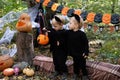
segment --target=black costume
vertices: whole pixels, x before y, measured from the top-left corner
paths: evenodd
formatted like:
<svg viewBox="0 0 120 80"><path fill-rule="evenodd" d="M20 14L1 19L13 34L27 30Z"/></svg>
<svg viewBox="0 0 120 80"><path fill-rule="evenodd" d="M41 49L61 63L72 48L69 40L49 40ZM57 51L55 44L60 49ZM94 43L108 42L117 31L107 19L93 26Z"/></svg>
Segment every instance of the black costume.
<svg viewBox="0 0 120 80"><path fill-rule="evenodd" d="M68 30L67 33L67 38L68 42L67 40L68 44L68 53L71 54L69 55L73 57L74 65L74 73L79 75L80 69L82 69L82 72L85 77L87 75L86 64L86 60L83 56L83 53L88 56L89 51L88 40L85 33L79 30L77 31Z"/></svg>
<svg viewBox="0 0 120 80"><path fill-rule="evenodd" d="M62 30L55 31L54 29L51 29L49 33L48 34L49 38L50 42L49 40L50 46L50 51L52 52L54 67L55 65L55 71L62 73L67 73L68 70L67 69L66 63L65 65L67 59L66 44L66 36L64 35L65 31L64 29Z"/></svg>

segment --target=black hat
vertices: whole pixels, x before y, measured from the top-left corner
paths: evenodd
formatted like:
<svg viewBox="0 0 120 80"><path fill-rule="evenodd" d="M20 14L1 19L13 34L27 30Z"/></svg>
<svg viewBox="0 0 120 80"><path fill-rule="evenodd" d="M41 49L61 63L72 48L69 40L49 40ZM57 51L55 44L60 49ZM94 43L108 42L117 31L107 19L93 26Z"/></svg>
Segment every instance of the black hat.
<svg viewBox="0 0 120 80"><path fill-rule="evenodd" d="M47 6L47 7L51 8L49 7L53 7L51 6L55 3L51 1L50 1Z"/></svg>
<svg viewBox="0 0 120 80"><path fill-rule="evenodd" d="M88 14L88 13L89 12L85 11L81 13L81 16L83 19L85 21Z"/></svg>
<svg viewBox="0 0 120 80"><path fill-rule="evenodd" d="M114 24L118 24L119 23L120 15L118 14L112 14L111 19L111 23Z"/></svg>
<svg viewBox="0 0 120 80"><path fill-rule="evenodd" d="M69 17L72 17L72 13L73 14L75 10L74 9L70 9L67 13L68 18Z"/></svg>
<svg viewBox="0 0 120 80"><path fill-rule="evenodd" d="M95 15L94 22L99 23L103 22L102 21L102 16L104 16L100 13L98 13Z"/></svg>
<svg viewBox="0 0 120 80"><path fill-rule="evenodd" d="M60 5L59 7L58 5L56 12L61 13L61 12L64 7Z"/></svg>

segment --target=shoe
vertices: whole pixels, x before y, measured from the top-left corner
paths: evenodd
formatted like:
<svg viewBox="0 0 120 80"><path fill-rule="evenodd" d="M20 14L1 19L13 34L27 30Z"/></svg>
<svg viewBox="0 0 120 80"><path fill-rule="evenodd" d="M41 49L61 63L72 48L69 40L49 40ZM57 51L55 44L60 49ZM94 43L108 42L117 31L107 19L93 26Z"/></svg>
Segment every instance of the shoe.
<svg viewBox="0 0 120 80"><path fill-rule="evenodd" d="M61 79L62 80L68 80L67 77L67 73L63 73Z"/></svg>
<svg viewBox="0 0 120 80"><path fill-rule="evenodd" d="M88 76L84 76L83 75L82 80L90 80Z"/></svg>
<svg viewBox="0 0 120 80"><path fill-rule="evenodd" d="M78 75L74 74L72 78L72 80L81 80Z"/></svg>
<svg viewBox="0 0 120 80"><path fill-rule="evenodd" d="M60 75L60 73L56 71L57 72L52 73L49 77L49 79L53 79L52 80L56 78L56 77Z"/></svg>

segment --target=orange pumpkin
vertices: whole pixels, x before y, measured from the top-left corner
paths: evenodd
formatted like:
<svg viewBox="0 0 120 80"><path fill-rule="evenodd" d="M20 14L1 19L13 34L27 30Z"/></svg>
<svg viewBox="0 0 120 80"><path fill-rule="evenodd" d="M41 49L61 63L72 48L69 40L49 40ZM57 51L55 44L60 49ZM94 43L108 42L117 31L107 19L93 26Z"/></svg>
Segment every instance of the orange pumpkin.
<svg viewBox="0 0 120 80"><path fill-rule="evenodd" d="M60 4L54 3L51 8L52 11L56 11L59 5Z"/></svg>
<svg viewBox="0 0 120 80"><path fill-rule="evenodd" d="M36 2L40 2L40 0L36 0Z"/></svg>
<svg viewBox="0 0 120 80"><path fill-rule="evenodd" d="M42 45L44 45L48 44L49 40L48 36L43 34L40 34L37 39L38 43Z"/></svg>
<svg viewBox="0 0 120 80"><path fill-rule="evenodd" d="M106 24L109 24L111 21L111 14L104 14L102 18L102 22Z"/></svg>
<svg viewBox="0 0 120 80"><path fill-rule="evenodd" d="M79 10L75 10L74 14L80 15L81 13L81 11Z"/></svg>
<svg viewBox="0 0 120 80"><path fill-rule="evenodd" d="M89 22L93 22L94 21L95 13L91 12L92 13L88 13L87 18L88 23Z"/></svg>
<svg viewBox="0 0 120 80"><path fill-rule="evenodd" d="M62 15L67 15L67 13L69 10L69 8L68 7L64 7L62 10Z"/></svg>
<svg viewBox="0 0 120 80"><path fill-rule="evenodd" d="M52 0L44 0L43 5L45 6L49 5L47 4Z"/></svg>
<svg viewBox="0 0 120 80"><path fill-rule="evenodd" d="M13 58L12 58L8 55L2 55L4 56L0 56L0 71L2 71L7 68L11 67L13 64L14 63Z"/></svg>
<svg viewBox="0 0 120 80"><path fill-rule="evenodd" d="M12 76L14 73L14 69L12 68L8 68L4 70L3 73L5 76Z"/></svg>
<svg viewBox="0 0 120 80"><path fill-rule="evenodd" d="M16 25L16 29L21 32L28 32L32 31L32 25L30 21L30 16L26 13L22 13L24 14L21 14L19 19Z"/></svg>

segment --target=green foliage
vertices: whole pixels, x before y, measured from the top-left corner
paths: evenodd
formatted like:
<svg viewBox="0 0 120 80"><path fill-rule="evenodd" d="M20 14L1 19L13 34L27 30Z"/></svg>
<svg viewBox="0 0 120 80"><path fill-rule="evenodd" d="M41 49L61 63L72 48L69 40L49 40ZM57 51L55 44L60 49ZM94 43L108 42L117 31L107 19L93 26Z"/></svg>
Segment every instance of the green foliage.
<svg viewBox="0 0 120 80"><path fill-rule="evenodd" d="M120 46L120 34L116 33L112 34L109 34L103 37L106 37L106 40L102 47L98 50L95 52L99 55L97 56L104 61L106 61L106 60L111 63L117 64L118 62L119 57L120 59L120 50L119 52Z"/></svg>
<svg viewBox="0 0 120 80"><path fill-rule="evenodd" d="M0 17L4 16L6 14L11 11L20 11L26 8L27 8L27 6L24 1L20 0L1 0L0 5Z"/></svg>

